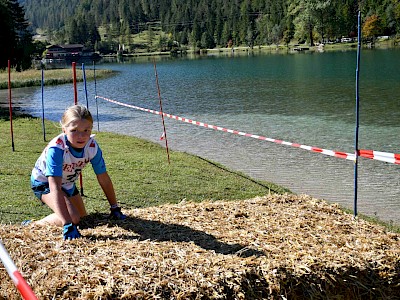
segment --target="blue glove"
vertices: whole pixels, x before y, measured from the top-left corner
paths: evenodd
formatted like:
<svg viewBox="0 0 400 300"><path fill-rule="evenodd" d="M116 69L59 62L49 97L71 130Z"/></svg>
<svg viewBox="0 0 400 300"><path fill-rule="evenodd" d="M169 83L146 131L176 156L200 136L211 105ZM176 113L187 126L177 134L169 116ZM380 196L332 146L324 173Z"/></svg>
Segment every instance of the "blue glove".
<svg viewBox="0 0 400 300"><path fill-rule="evenodd" d="M71 223L67 223L69 224L65 224L63 228L63 236L64 240L70 240L82 237L78 230L76 225L75 225Z"/></svg>
<svg viewBox="0 0 400 300"><path fill-rule="evenodd" d="M109 216L109 219L114 220L124 220L128 217L122 213L120 207L116 207L114 208L110 208L111 212Z"/></svg>

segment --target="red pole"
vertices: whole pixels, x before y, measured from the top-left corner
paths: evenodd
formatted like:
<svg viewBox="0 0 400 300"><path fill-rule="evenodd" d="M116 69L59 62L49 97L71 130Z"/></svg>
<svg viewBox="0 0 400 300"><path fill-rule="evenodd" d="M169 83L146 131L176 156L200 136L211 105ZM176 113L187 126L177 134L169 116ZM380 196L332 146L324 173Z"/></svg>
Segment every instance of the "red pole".
<svg viewBox="0 0 400 300"><path fill-rule="evenodd" d="M36 300L38 299L35 295L31 288L22 276L20 272L18 270L4 246L0 240L0 259L4 266L5 266L6 270L13 281L15 285L19 291L24 300Z"/></svg>
<svg viewBox="0 0 400 300"><path fill-rule="evenodd" d="M162 101L160 89L159 85L158 76L155 59L153 60L154 64L154 67L156 80L156 84L158 93L159 102L161 115L162 119L163 133L163 137L165 140L166 150L168 162L169 165L170 163L170 158L168 145L167 136L164 118L164 114L162 106Z"/></svg>
<svg viewBox="0 0 400 300"><path fill-rule="evenodd" d="M8 61L8 87L9 105L10 123L10 131L12 143L12 151L14 152L15 150L13 133L13 129L12 114L12 105L11 86L11 64L9 59Z"/></svg>
<svg viewBox="0 0 400 300"><path fill-rule="evenodd" d="M77 105L78 103L77 85L76 70L76 62L72 62L73 76L74 95L74 104ZM82 173L80 173L79 176L81 191L81 195L84 196L83 189L83 184Z"/></svg>

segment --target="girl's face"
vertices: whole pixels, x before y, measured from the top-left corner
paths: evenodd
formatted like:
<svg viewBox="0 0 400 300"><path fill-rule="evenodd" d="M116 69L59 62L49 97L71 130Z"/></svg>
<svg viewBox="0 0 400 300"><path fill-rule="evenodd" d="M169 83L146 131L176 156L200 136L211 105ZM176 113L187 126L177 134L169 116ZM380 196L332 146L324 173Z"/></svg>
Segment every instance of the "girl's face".
<svg viewBox="0 0 400 300"><path fill-rule="evenodd" d="M64 133L67 135L67 138L73 148L84 148L88 141L89 141L93 125L91 122L85 119L80 119L82 120L72 121L72 122L68 124L68 126L62 128Z"/></svg>

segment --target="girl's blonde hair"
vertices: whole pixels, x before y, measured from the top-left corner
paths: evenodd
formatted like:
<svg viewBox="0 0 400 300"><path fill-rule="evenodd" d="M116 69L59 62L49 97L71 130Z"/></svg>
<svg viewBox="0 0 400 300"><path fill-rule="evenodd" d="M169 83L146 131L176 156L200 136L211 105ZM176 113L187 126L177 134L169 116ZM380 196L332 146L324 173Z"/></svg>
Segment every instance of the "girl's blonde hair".
<svg viewBox="0 0 400 300"><path fill-rule="evenodd" d="M65 111L61 119L60 123L62 127L68 127L68 126L71 122L78 121L83 119L88 120L92 125L93 123L93 118L90 112L85 106L81 105L74 105L65 110Z"/></svg>

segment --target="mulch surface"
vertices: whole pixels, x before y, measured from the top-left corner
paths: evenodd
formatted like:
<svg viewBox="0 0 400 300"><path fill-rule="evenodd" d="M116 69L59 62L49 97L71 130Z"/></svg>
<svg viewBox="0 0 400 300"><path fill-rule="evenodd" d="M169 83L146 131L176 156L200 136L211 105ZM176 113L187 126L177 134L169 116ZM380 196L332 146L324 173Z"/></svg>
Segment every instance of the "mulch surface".
<svg viewBox="0 0 400 300"><path fill-rule="evenodd" d="M142 209L122 210L130 217L125 221L109 222L106 214L96 213L87 217L81 222L80 229L83 239L63 242L60 228L49 227L10 225L0 224L0 237L21 273L26 279L39 299L400 299L400 234L386 232L384 228L346 214L337 206L303 195L269 195L264 197L240 201L226 201L194 203L189 202ZM0 299L20 299L20 295L2 265L0 263Z"/></svg>

